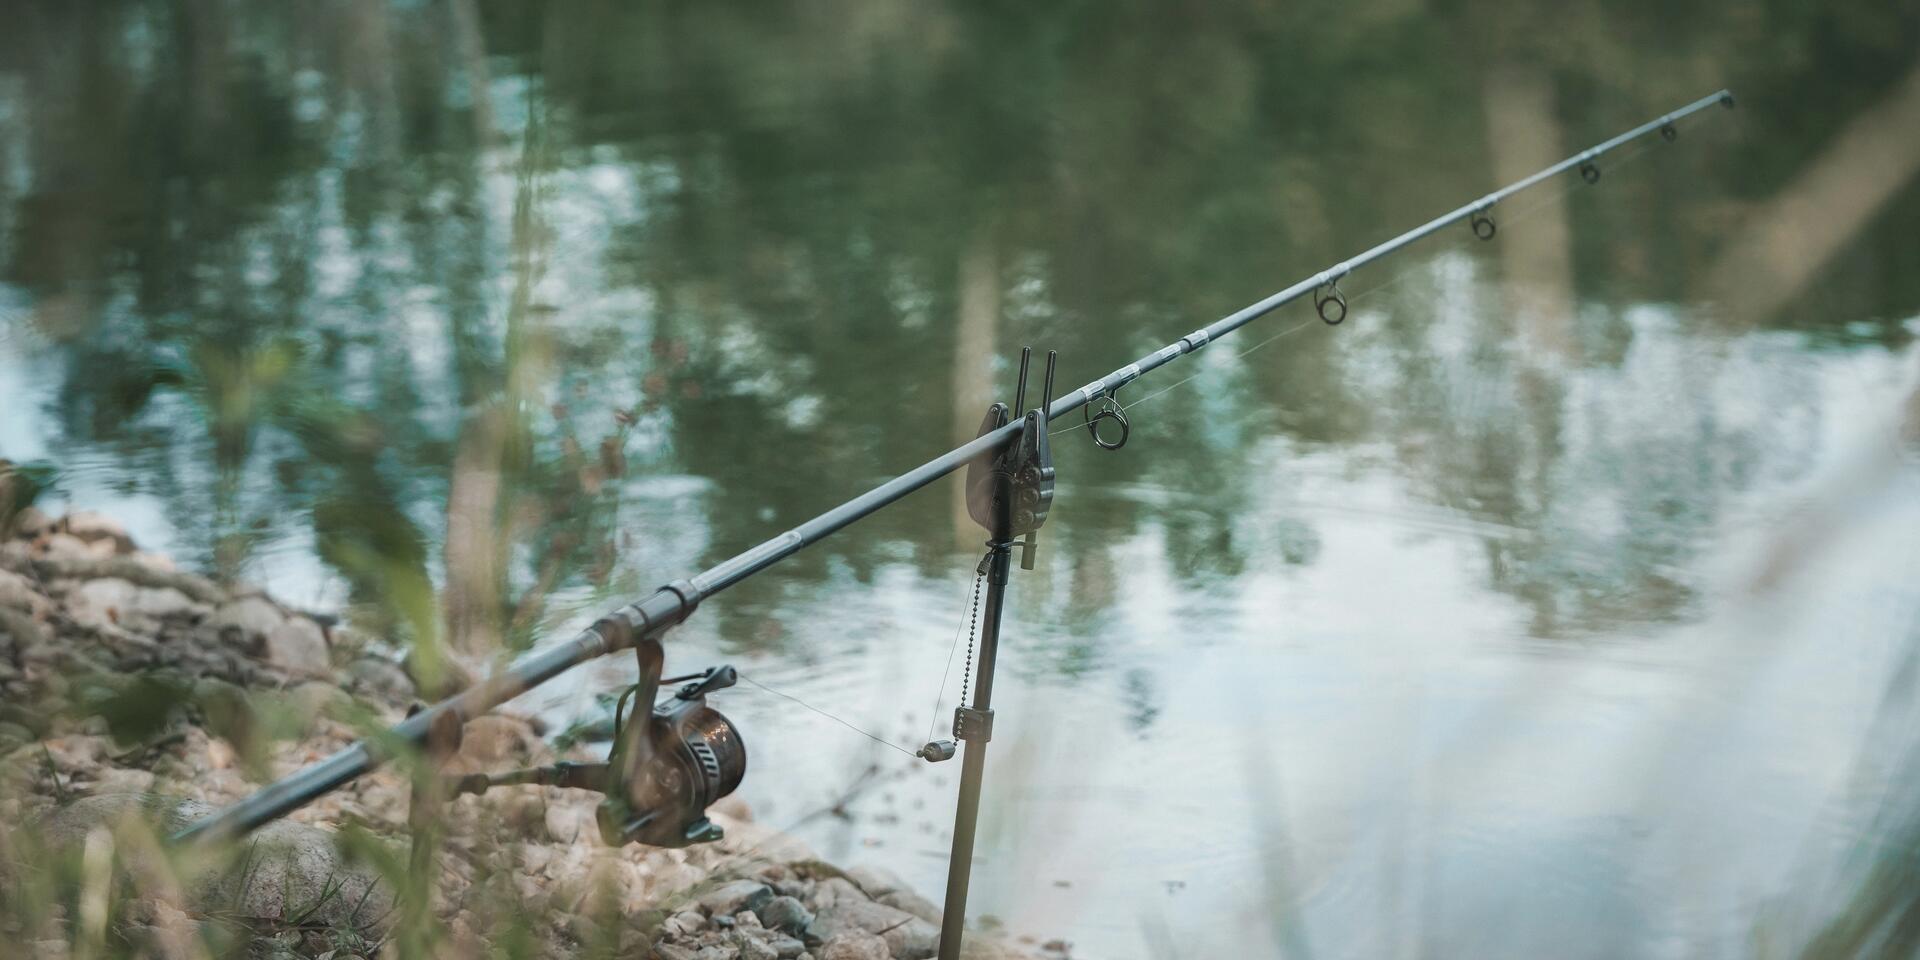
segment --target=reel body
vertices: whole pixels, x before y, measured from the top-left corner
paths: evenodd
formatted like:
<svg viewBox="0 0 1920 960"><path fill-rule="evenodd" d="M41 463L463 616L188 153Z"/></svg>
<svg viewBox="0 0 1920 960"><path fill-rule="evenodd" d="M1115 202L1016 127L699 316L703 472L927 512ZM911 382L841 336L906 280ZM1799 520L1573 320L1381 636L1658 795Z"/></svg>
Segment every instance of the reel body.
<svg viewBox="0 0 1920 960"><path fill-rule="evenodd" d="M743 739L732 722L705 702L704 694L713 687L704 682L695 684L628 724L633 736L618 738L609 764L613 773L596 815L603 841L614 847L634 842L663 847L678 847L720 839L723 831L707 817L705 808L736 790L745 775L747 757ZM722 668L731 684L732 667ZM645 757L644 765L630 762Z"/></svg>
<svg viewBox="0 0 1920 960"><path fill-rule="evenodd" d="M726 665L676 679L693 679L662 704L652 705L661 682L658 642L645 641L638 647L642 680L623 695L615 710L614 746L606 763L561 762L546 767L448 777L442 783L444 797L483 793L494 786L536 784L598 792L604 795L595 815L603 841L612 847L635 843L674 848L721 839L724 831L707 817L706 808L736 790L746 774L746 747L737 727L704 699L709 692L734 685L738 678L734 668ZM628 699L651 706L644 715L621 723Z"/></svg>

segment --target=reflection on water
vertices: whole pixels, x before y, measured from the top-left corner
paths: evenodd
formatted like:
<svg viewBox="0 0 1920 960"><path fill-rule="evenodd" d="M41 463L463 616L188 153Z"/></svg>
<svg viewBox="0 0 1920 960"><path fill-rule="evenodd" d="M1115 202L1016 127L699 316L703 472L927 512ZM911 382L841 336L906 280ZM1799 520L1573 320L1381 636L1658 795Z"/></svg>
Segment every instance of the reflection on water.
<svg viewBox="0 0 1920 960"><path fill-rule="evenodd" d="M1331 12L852 5L747 18L705 8L449 3L248 11L220 3L29 5L0 55L0 456L57 467L62 498L125 516L145 542L418 645L484 654L525 644L753 544L939 451L972 427L1022 342L1057 348L1074 384L1522 171L1724 83L1745 98L1585 184L1555 184L1515 202L1490 245L1451 234L1353 279L1353 318L1335 330L1289 310L1133 388L1135 429L1122 453L1056 437L1062 490L1036 569L1013 585L975 911L1102 956L1389 956L1842 955L1911 945L1915 650L1918 275L1913 272L1920 106L1913 14L1840 7L1786 23L1621 4L1475 30L1485 12L1353 5ZM732 660L757 679L912 747L958 692L936 690L964 613L977 541L942 490L909 500L711 602L673 638L675 664ZM835 859L878 861L939 892L957 766L925 767L747 685L725 695L755 752L745 793L765 820L789 824L843 800L849 816L807 818L797 829ZM591 718L628 667L607 662L529 696L556 720Z"/></svg>

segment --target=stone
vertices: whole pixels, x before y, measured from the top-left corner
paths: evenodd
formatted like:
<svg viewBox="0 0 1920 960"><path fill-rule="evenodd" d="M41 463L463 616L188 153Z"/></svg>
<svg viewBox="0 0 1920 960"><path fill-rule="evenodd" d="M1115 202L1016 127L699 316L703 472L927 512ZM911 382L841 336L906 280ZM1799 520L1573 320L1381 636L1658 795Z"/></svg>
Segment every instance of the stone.
<svg viewBox="0 0 1920 960"><path fill-rule="evenodd" d="M697 904L710 915L717 917L728 917L742 910L755 910L773 898L773 892L766 884L751 880L736 880L724 884L699 896Z"/></svg>
<svg viewBox="0 0 1920 960"><path fill-rule="evenodd" d="M898 875L885 869L868 865L861 865L846 871L846 878L858 886L869 898L877 900L887 893L900 890L911 890L911 886Z"/></svg>
<svg viewBox="0 0 1920 960"><path fill-rule="evenodd" d="M392 894L367 866L350 863L341 856L332 833L309 825L279 819L250 834L248 852L242 863L224 872L213 870L186 879L188 909L198 915L274 923L291 922L355 930L367 936L380 934L394 911ZM104 794L80 799L50 812L39 821L36 833L52 848L79 845L94 827L116 824L129 817L144 821L159 835L169 835L214 811L212 806L194 800L150 794Z"/></svg>
<svg viewBox="0 0 1920 960"><path fill-rule="evenodd" d="M13 536L31 539L51 530L55 522L48 514L36 507L28 506L15 513L13 523Z"/></svg>
<svg viewBox="0 0 1920 960"><path fill-rule="evenodd" d="M769 943L779 960L792 960L806 952L805 944L801 940L787 936L775 936Z"/></svg>
<svg viewBox="0 0 1920 960"><path fill-rule="evenodd" d="M736 930L733 936L733 942L738 947L740 960L778 960L779 954L770 944L755 933L745 930Z"/></svg>
<svg viewBox="0 0 1920 960"><path fill-rule="evenodd" d="M152 771L107 766L99 769L97 777L90 788L100 794L145 793L151 788L157 776Z"/></svg>
<svg viewBox="0 0 1920 960"><path fill-rule="evenodd" d="M175 905L160 898L140 898L128 900L123 914L124 920L121 932L136 946L138 955L162 957L190 957L204 952L203 924Z"/></svg>
<svg viewBox="0 0 1920 960"><path fill-rule="evenodd" d="M755 911L763 925L768 929L798 935L804 932L814 921L814 915L797 898L781 895L772 898Z"/></svg>
<svg viewBox="0 0 1920 960"><path fill-rule="evenodd" d="M262 596L244 596L218 606L205 625L217 638L250 653L259 650L266 636L282 625L286 619L280 608Z"/></svg>
<svg viewBox="0 0 1920 960"><path fill-rule="evenodd" d="M292 672L318 674L327 673L330 666L329 650L324 633L318 624L304 616L292 616L267 634L261 653L268 663Z"/></svg>
<svg viewBox="0 0 1920 960"><path fill-rule="evenodd" d="M134 607L140 615L155 621L168 618L196 618L204 616L208 611L208 607L196 601L186 593L172 587L140 587L135 594Z"/></svg>
<svg viewBox="0 0 1920 960"><path fill-rule="evenodd" d="M818 954L819 960L894 960L885 940L871 934L857 933L838 935L823 944Z"/></svg>
<svg viewBox="0 0 1920 960"><path fill-rule="evenodd" d="M413 681L399 665L382 657L372 656L363 656L354 660L347 668L348 677L354 689L363 694L392 702L410 701L416 694Z"/></svg>
<svg viewBox="0 0 1920 960"><path fill-rule="evenodd" d="M1015 952L995 941L978 935L972 935L963 939L960 952L961 960L1025 960L1025 955Z"/></svg>
<svg viewBox="0 0 1920 960"><path fill-rule="evenodd" d="M114 553L127 553L133 550L133 542L123 526L99 513L91 511L75 511L66 517L63 524L66 532L88 543L110 542Z"/></svg>
<svg viewBox="0 0 1920 960"><path fill-rule="evenodd" d="M855 902L866 902L871 899L854 884L842 877L830 877L817 883L810 898L816 909L830 907L843 900Z"/></svg>
<svg viewBox="0 0 1920 960"><path fill-rule="evenodd" d="M0 606L23 611L36 616L42 615L51 609L51 604L27 577L4 569L0 569Z"/></svg>
<svg viewBox="0 0 1920 960"><path fill-rule="evenodd" d="M939 926L915 917L904 924L891 928L882 935L895 957L904 960L917 960L934 956L939 942Z"/></svg>
<svg viewBox="0 0 1920 960"><path fill-rule="evenodd" d="M657 960L695 960L697 955L694 949L684 946L663 942L652 945L652 956Z"/></svg>
<svg viewBox="0 0 1920 960"><path fill-rule="evenodd" d="M66 532L53 532L37 540L42 554L47 557L59 560L89 560L102 559L113 554L113 545L109 542L103 542L98 548L84 540Z"/></svg>
<svg viewBox="0 0 1920 960"><path fill-rule="evenodd" d="M0 755L4 755L19 746L33 742L36 738L33 732L24 726L9 722L0 722Z"/></svg>
<svg viewBox="0 0 1920 960"><path fill-rule="evenodd" d="M31 732L31 739L36 739L49 731L52 712L45 708L44 703L36 704L33 709L14 703L0 702L0 721L17 725Z"/></svg>
<svg viewBox="0 0 1920 960"><path fill-rule="evenodd" d="M894 957L902 958L926 956L938 943L938 928L929 922L902 910L872 901L842 896L831 906L822 908L808 931L810 936L826 941L847 933L868 933L882 936Z"/></svg>
<svg viewBox="0 0 1920 960"><path fill-rule="evenodd" d="M662 932L674 936L681 937L688 936L702 929L706 924L706 917L696 909L683 911L668 918L662 925Z"/></svg>
<svg viewBox="0 0 1920 960"><path fill-rule="evenodd" d="M166 618L197 616L206 609L180 591L170 588L157 589L142 587L123 579L107 577L87 581L68 593L66 599L68 614L81 625L103 630L117 627L136 633L155 633Z"/></svg>
<svg viewBox="0 0 1920 960"><path fill-rule="evenodd" d="M543 817L547 837L550 841L563 844L572 844L583 838L597 838L599 834L595 804L563 795L550 800Z"/></svg>
<svg viewBox="0 0 1920 960"><path fill-rule="evenodd" d="M878 902L906 912L935 925L940 924L942 919L942 909L930 900L911 890L902 889L890 891L874 899Z"/></svg>

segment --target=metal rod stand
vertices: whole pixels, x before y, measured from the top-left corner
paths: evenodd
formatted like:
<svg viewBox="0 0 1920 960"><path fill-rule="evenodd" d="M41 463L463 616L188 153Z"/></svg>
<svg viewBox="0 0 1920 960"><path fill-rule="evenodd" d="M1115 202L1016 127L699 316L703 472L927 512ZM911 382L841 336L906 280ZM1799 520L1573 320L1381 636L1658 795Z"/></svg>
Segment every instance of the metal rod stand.
<svg viewBox="0 0 1920 960"><path fill-rule="evenodd" d="M1013 546L1010 540L997 539L989 543L987 586L979 652L978 677L972 704L956 709L955 738L963 740L963 765L939 943L938 960L957 960L960 956L986 754L992 726L991 699L998 639Z"/></svg>

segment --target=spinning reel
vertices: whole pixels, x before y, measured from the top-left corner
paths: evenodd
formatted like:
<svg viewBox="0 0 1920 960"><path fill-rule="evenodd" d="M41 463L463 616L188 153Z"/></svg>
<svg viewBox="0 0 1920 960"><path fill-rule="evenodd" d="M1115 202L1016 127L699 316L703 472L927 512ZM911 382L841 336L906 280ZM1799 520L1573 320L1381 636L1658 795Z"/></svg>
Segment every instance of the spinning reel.
<svg viewBox="0 0 1920 960"><path fill-rule="evenodd" d="M540 768L447 778L444 794L482 793L494 786L532 783L603 792L596 817L603 842L614 847L636 842L659 847L680 847L722 839L723 829L707 817L707 808L739 787L746 770L746 749L735 725L706 702L706 695L737 683L736 669L725 665L678 677L661 679L662 650L656 640L647 637L636 646L641 680L622 694L614 714L614 744L606 763L563 762ZM664 702L655 704L661 683L689 681ZM630 698L636 715L646 706L647 714L622 720Z"/></svg>

